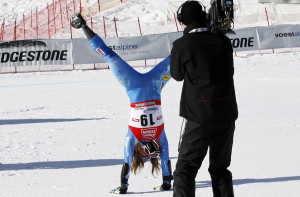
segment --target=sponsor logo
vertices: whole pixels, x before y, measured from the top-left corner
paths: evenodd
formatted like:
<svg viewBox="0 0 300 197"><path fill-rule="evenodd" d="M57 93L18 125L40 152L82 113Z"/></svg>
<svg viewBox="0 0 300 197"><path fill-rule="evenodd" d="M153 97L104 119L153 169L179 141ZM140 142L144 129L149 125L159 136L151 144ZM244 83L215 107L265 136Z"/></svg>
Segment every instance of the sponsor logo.
<svg viewBox="0 0 300 197"><path fill-rule="evenodd" d="M230 39L231 43L233 48L244 48L253 47L254 37L251 37L247 38L235 38Z"/></svg>
<svg viewBox="0 0 300 197"><path fill-rule="evenodd" d="M140 120L135 118L132 118L132 121L135 122L140 122Z"/></svg>
<svg viewBox="0 0 300 197"><path fill-rule="evenodd" d="M153 139L155 137L157 130L156 128L151 128L149 129L141 129L141 131L143 138L148 139Z"/></svg>
<svg viewBox="0 0 300 197"><path fill-rule="evenodd" d="M285 33L275 33L275 36L276 38L281 37L291 37L300 36L300 32L289 32Z"/></svg>
<svg viewBox="0 0 300 197"><path fill-rule="evenodd" d="M167 73L166 75L163 75L163 79L166 81L170 79L170 77Z"/></svg>
<svg viewBox="0 0 300 197"><path fill-rule="evenodd" d="M121 51L130 50L134 50L138 48L138 45L136 44L130 45L126 44L128 45L118 45L108 46L110 49L115 50L123 50Z"/></svg>
<svg viewBox="0 0 300 197"><path fill-rule="evenodd" d="M25 47L40 46L38 47L43 46L47 46L45 42L37 40L17 40L19 41L14 41L4 42L0 43L0 48L12 48L17 47L17 48L21 47Z"/></svg>
<svg viewBox="0 0 300 197"><path fill-rule="evenodd" d="M37 61L41 61L39 60L47 61L52 60L50 61L57 60L67 60L68 50L60 50L62 51L56 50L36 50L38 51L33 51L7 52L0 53L0 63L15 62L19 62L30 61L28 62Z"/></svg>
<svg viewBox="0 0 300 197"><path fill-rule="evenodd" d="M105 53L99 48L96 49L96 50L100 55L105 56Z"/></svg>

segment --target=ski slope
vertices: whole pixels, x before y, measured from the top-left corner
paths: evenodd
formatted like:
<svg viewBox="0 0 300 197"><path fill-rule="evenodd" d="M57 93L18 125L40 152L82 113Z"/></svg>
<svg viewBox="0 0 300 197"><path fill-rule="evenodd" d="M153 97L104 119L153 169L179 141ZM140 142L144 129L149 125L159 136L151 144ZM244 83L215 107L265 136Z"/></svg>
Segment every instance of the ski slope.
<svg viewBox="0 0 300 197"><path fill-rule="evenodd" d="M130 110L129 101L124 89L117 81L109 70L76 71L70 71L25 73L0 75L0 196L7 197L84 197L96 197L116 196L108 191L120 185L120 174L123 161L123 144L126 133ZM298 197L300 192L300 118L300 52L291 52L248 56L243 58L234 56L236 91L239 109L239 118L236 123L236 129L233 150L231 170L233 174L235 195L241 197ZM170 157L174 170L177 159L177 149L182 119L178 116L180 96L182 83L171 80L164 88L162 95L162 105L166 134L169 141ZM151 176L151 166L147 163L143 171L130 177L128 195L132 196L171 197L173 191L153 191L152 187L162 182L161 175ZM126 3L131 12L123 13L130 19L142 15L159 20L160 15L151 12L156 8L163 13L162 0L133 0ZM205 159L196 179L196 196L212 197L210 178L207 170L209 161ZM40 1L28 1L23 0L15 2L23 4L22 9L30 9L30 6L36 6ZM147 73L152 67L138 67L138 71ZM1 0L1 5L15 1ZM1 12L10 12L1 7Z"/></svg>

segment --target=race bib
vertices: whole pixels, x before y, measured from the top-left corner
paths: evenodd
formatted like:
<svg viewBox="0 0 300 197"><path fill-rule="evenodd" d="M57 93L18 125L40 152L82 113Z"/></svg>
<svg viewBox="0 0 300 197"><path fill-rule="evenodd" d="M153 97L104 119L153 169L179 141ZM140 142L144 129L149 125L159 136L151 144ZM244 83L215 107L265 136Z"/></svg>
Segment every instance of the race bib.
<svg viewBox="0 0 300 197"><path fill-rule="evenodd" d="M149 101L137 103L132 103L131 106L131 111L129 123L129 127L139 142L142 139L150 139L148 140L158 139L163 129L164 124L162 115L161 104L160 100L155 100L153 101Z"/></svg>

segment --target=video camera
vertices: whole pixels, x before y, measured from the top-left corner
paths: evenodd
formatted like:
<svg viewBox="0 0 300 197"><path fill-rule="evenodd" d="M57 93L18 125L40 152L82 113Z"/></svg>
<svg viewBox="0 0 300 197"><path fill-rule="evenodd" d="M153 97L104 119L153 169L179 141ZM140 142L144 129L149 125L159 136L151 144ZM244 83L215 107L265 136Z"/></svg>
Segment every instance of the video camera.
<svg viewBox="0 0 300 197"><path fill-rule="evenodd" d="M231 30L233 29L234 9L233 0L211 0L210 4L212 5L208 11L207 16L208 26L212 33L217 34L222 34L231 33L229 32L235 33Z"/></svg>

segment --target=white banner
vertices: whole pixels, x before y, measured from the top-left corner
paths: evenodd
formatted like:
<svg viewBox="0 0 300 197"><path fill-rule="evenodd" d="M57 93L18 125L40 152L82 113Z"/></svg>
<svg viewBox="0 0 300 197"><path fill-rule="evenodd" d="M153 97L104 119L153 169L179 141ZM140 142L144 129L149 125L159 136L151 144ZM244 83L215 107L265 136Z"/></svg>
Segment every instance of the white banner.
<svg viewBox="0 0 300 197"><path fill-rule="evenodd" d="M0 42L0 67L19 66L49 65L68 65L73 64L72 57L72 41L69 39L60 39L58 40L54 39L49 40L23 40L4 42Z"/></svg>
<svg viewBox="0 0 300 197"><path fill-rule="evenodd" d="M234 30L235 34L231 33L226 35L230 38L232 44L233 50L234 51L248 51L259 50L259 45L257 33L256 28L242 28L244 29L240 29Z"/></svg>
<svg viewBox="0 0 300 197"><path fill-rule="evenodd" d="M300 25L280 25L276 26L262 27L257 27L258 35L260 39L260 48L263 49L268 49L285 48L289 48L300 47Z"/></svg>
<svg viewBox="0 0 300 197"><path fill-rule="evenodd" d="M147 59L151 59L164 58L171 54L172 43L179 38L183 36L183 32L174 32L172 33L162 34L141 36L133 37L106 38L102 38L106 45L116 52L120 57L126 61L142 60ZM227 36L230 38L234 51L248 51L259 50L259 46L256 28L247 28L243 29L239 29L235 31L235 34L228 34ZM106 62L97 53L93 51L86 39L73 39L74 64L101 63Z"/></svg>
<svg viewBox="0 0 300 197"><path fill-rule="evenodd" d="M106 45L116 52L120 57L126 61L142 60L147 59L166 58L169 54L169 49L168 34L158 34L156 35L139 36L131 37L126 37L102 38ZM73 39L74 64L99 63L104 63L104 60L97 53L93 51L88 42L87 39Z"/></svg>
<svg viewBox="0 0 300 197"><path fill-rule="evenodd" d="M93 51L86 39L64 39L60 40L30 40L22 41L0 42L0 67L33 65L65 65L80 64L103 63L105 62L97 53ZM265 49L288 48L300 47L300 25L277 25L279 26L259 27L235 29L235 34L227 34L231 41L234 51L252 51ZM172 43L183 35L181 31L171 33L152 35L129 37L125 37L103 38L104 42L122 58L126 61L132 61L139 60L164 58L171 54ZM73 52L73 61L72 59Z"/></svg>

